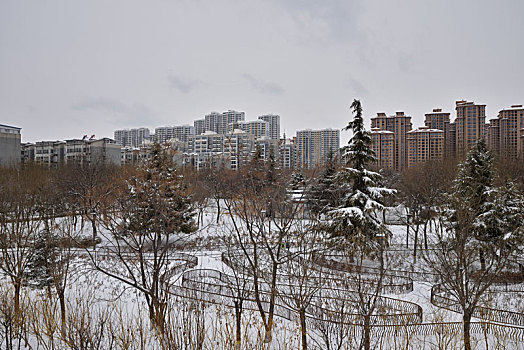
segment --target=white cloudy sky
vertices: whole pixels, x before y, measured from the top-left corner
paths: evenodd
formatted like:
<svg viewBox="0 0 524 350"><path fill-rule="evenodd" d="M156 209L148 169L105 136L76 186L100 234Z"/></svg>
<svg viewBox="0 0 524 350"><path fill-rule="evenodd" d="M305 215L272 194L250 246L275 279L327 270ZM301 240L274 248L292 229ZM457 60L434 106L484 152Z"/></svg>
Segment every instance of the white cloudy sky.
<svg viewBox="0 0 524 350"><path fill-rule="evenodd" d="M412 116L415 127L423 124L423 115L437 106L454 113L454 100L465 99L487 104L488 117L493 118L501 108L524 101L524 1L520 0L398 0L264 0L0 0L0 123L22 127L23 142L81 137L85 134L112 137L114 129L145 126L150 127L191 123L211 111L244 110L249 121L264 113L281 114L282 128L290 137L297 129L330 127L343 128L351 116L348 106L354 98L361 99L367 119L380 111L390 114L401 110ZM350 135L342 135L344 143Z"/></svg>

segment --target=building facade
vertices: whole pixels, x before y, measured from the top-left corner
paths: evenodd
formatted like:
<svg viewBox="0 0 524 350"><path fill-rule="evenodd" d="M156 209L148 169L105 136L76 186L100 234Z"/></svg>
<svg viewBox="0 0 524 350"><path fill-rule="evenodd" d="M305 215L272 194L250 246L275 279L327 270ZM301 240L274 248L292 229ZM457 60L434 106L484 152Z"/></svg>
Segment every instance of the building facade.
<svg viewBox="0 0 524 350"><path fill-rule="evenodd" d="M407 132L408 152L408 167L412 167L419 164L432 160L442 160L444 156L444 131L439 129L431 129L427 127L419 127L421 128Z"/></svg>
<svg viewBox="0 0 524 350"><path fill-rule="evenodd" d="M22 158L21 139L21 128L0 124L0 166L6 166L19 164Z"/></svg>
<svg viewBox="0 0 524 350"><path fill-rule="evenodd" d="M280 117L279 115L271 114L266 114L258 117L259 120L263 120L269 124L269 134L268 136L272 139L276 140L280 140Z"/></svg>
<svg viewBox="0 0 524 350"><path fill-rule="evenodd" d="M404 115L404 112L396 112L395 116L388 116L384 113L378 113L376 117L371 118L371 128L386 131L391 131L394 135L394 156L393 169L397 171L401 171L407 167L408 160L407 159L407 133L412 129L411 116Z"/></svg>
<svg viewBox="0 0 524 350"><path fill-rule="evenodd" d="M133 129L128 129L116 130L114 133L114 142L124 147L133 147L138 148L145 141L150 139L150 130L147 128L137 128Z"/></svg>
<svg viewBox="0 0 524 350"><path fill-rule="evenodd" d="M394 168L394 154L395 156L394 147L394 133L390 131L385 130L381 130L378 128L373 128L370 134L372 142L371 146L375 154L376 160L377 158L376 165L379 169L388 169L390 170Z"/></svg>
<svg viewBox="0 0 524 350"><path fill-rule="evenodd" d="M228 132L228 128L229 124L245 120L245 113L232 110L227 111L223 113L213 112L205 116L204 122L205 126L205 131L212 131L218 134L225 134Z"/></svg>
<svg viewBox="0 0 524 350"><path fill-rule="evenodd" d="M461 158L465 156L471 147L480 139L485 139L485 115L486 105L478 105L472 102L462 100L460 101L456 101L456 118L455 122L456 126L456 155Z"/></svg>
<svg viewBox="0 0 524 350"><path fill-rule="evenodd" d="M424 122L426 127L430 129L436 129L444 131L445 129L445 125L450 122L450 113L448 112L442 112L442 109L432 109L434 110L430 113L425 114L425 120Z"/></svg>
<svg viewBox="0 0 524 350"><path fill-rule="evenodd" d="M228 124L228 133L232 133L235 130L241 130L248 133L253 135L256 139L264 137L269 137L270 128L269 123L262 120L257 120L253 121L239 121Z"/></svg>
<svg viewBox="0 0 524 350"><path fill-rule="evenodd" d="M195 127L188 125L183 125L181 126L161 127L155 128L155 142L160 143L165 143L169 140L173 139L177 139L183 142L187 142L190 135L195 135Z"/></svg>
<svg viewBox="0 0 524 350"><path fill-rule="evenodd" d="M333 152L337 156L340 148L340 130L334 129L312 130L308 129L308 130L297 131L296 141L297 149L297 166L301 168L312 169L312 168L324 166L329 152Z"/></svg>

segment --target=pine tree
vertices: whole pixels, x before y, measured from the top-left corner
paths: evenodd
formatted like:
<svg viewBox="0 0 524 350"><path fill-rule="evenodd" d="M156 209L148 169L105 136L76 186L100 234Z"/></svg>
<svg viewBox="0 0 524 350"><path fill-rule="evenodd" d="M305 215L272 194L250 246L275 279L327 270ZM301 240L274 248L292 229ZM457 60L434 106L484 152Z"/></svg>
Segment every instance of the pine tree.
<svg viewBox="0 0 524 350"><path fill-rule="evenodd" d="M367 170L366 166L375 159L374 153L371 147L371 138L369 132L365 131L360 101L354 100L351 106L355 115L354 120L350 121L344 130L353 130L353 135L345 151L346 167L336 174L335 182L343 193L341 205L327 213L331 219L330 230L333 237L341 237L348 241L365 245L372 244L377 238L385 235L387 230L378 217L377 212L383 209L383 201L385 196L392 194L394 190L376 186L381 177L378 173Z"/></svg>

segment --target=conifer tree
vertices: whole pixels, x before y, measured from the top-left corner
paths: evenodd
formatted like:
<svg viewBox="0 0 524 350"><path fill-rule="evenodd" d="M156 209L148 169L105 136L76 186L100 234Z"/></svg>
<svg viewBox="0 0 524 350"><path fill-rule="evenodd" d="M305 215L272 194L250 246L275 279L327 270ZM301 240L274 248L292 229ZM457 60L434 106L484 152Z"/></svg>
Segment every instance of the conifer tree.
<svg viewBox="0 0 524 350"><path fill-rule="evenodd" d="M340 205L327 213L331 220L329 230L334 237L340 237L350 242L366 245L371 244L379 237L385 236L387 230L378 217L377 212L383 209L383 201L385 196L392 194L394 190L377 186L381 176L380 174L366 169L366 165L375 160L374 152L371 147L371 138L369 132L365 130L360 101L354 100L351 106L355 115L344 130L350 130L354 133L345 150L346 167L336 174L335 183L343 194Z"/></svg>

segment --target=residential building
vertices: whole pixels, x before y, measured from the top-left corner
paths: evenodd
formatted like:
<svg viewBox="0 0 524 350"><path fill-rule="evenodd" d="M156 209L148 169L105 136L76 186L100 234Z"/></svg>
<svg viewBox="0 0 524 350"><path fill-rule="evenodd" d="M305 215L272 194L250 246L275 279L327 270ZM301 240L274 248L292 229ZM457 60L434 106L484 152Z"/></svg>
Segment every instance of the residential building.
<svg viewBox="0 0 524 350"><path fill-rule="evenodd" d="M510 107L499 111L498 118L498 123L494 123L499 125L499 133L498 140L496 140L497 136L492 136L494 144L498 142L498 147L491 148L500 154L505 158L510 159L515 159L520 156L524 156L524 145L522 141L524 133L524 107L521 105L513 105ZM490 134L492 135L496 134L496 130L490 130Z"/></svg>
<svg viewBox="0 0 524 350"><path fill-rule="evenodd" d="M408 167L412 167L418 164L433 160L439 160L443 159L444 153L444 131L439 129L431 129L426 126L425 127L421 127L415 130L412 130L407 133L408 153Z"/></svg>
<svg viewBox="0 0 524 350"><path fill-rule="evenodd" d="M269 137L269 123L265 121L261 120L257 120L253 121L239 121L228 124L228 133L232 133L233 131L238 129L253 135L257 139L263 137Z"/></svg>
<svg viewBox="0 0 524 350"><path fill-rule="evenodd" d="M194 120L194 133L195 135L199 135L205 132L205 119Z"/></svg>
<svg viewBox="0 0 524 350"><path fill-rule="evenodd" d="M444 132L444 153L445 157L456 157L457 153L457 149L456 128L456 123L446 122L445 121Z"/></svg>
<svg viewBox="0 0 524 350"><path fill-rule="evenodd" d="M425 116L425 126L429 128L430 129L436 129L444 131L445 129L445 125L450 122L450 113L448 112L442 112L442 109L432 109L434 110L430 113L426 113Z"/></svg>
<svg viewBox="0 0 524 350"><path fill-rule="evenodd" d="M226 134L228 131L228 125L232 123L245 120L245 113L231 110L222 113L214 112L209 113L211 114L206 115L204 120L205 126L205 131L212 131L218 134Z"/></svg>
<svg viewBox="0 0 524 350"><path fill-rule="evenodd" d="M485 138L485 115L486 105L478 105L472 102L462 100L460 101L456 101L456 114L457 114L455 122L456 126L456 152L458 157L464 157L472 146L480 139Z"/></svg>
<svg viewBox="0 0 524 350"><path fill-rule="evenodd" d="M255 140L255 147L259 148L261 152L261 158L265 161L269 159L272 154L274 160L278 162L279 156L279 141L265 136L259 138Z"/></svg>
<svg viewBox="0 0 524 350"><path fill-rule="evenodd" d="M486 137L486 141L488 148L496 154L501 154L501 145L500 138L501 134L500 129L500 125L501 119L491 119L488 124Z"/></svg>
<svg viewBox="0 0 524 350"><path fill-rule="evenodd" d="M66 142L62 141L41 141L34 144L34 158L32 158L33 161L40 164L51 165L56 165L64 163L65 159Z"/></svg>
<svg viewBox="0 0 524 350"><path fill-rule="evenodd" d="M20 163L22 157L21 142L21 128L0 124L0 166L5 166L14 165Z"/></svg>
<svg viewBox="0 0 524 350"><path fill-rule="evenodd" d="M297 164L297 148L295 143L290 139L284 137L281 141L279 147L279 154L280 164L283 169L292 169L296 168Z"/></svg>
<svg viewBox="0 0 524 350"><path fill-rule="evenodd" d="M161 127L155 128L155 142L163 144L172 139L177 139L183 142L187 142L190 135L195 135L195 127L188 125L183 125L181 126Z"/></svg>
<svg viewBox="0 0 524 350"><path fill-rule="evenodd" d="M79 163L101 161L107 164L111 163L120 165L121 161L121 146L117 144L114 140L107 138L100 139L94 139L90 140L80 139L65 140L65 151L64 158L66 163Z"/></svg>
<svg viewBox="0 0 524 350"><path fill-rule="evenodd" d="M297 131L296 141L297 149L297 166L301 168L305 168L309 169L324 166L327 156L330 151L337 155L340 147L340 130L334 129L313 130L307 129L308 130Z"/></svg>
<svg viewBox="0 0 524 350"><path fill-rule="evenodd" d="M269 134L268 136L272 139L276 140L280 140L280 117L279 115L271 114L266 114L258 117L259 120L262 120L268 123L269 123Z"/></svg>
<svg viewBox="0 0 524 350"><path fill-rule="evenodd" d="M401 111L392 116L388 116L384 113L377 113L377 117L371 118L371 129L377 128L380 130L393 132L394 136L394 154L393 169L397 171L401 171L407 167L407 132L412 129L411 116L406 115Z"/></svg>
<svg viewBox="0 0 524 350"><path fill-rule="evenodd" d="M376 166L380 169L394 169L394 158L395 152L394 143L395 137L393 131L382 130L379 128L372 128L370 133L372 142L371 146L375 154L376 160Z"/></svg>
<svg viewBox="0 0 524 350"><path fill-rule="evenodd" d="M132 129L128 129L116 130L114 133L114 139L116 143L124 147L133 147L138 148L144 141L149 140L150 136L150 130L147 128L136 128Z"/></svg>

